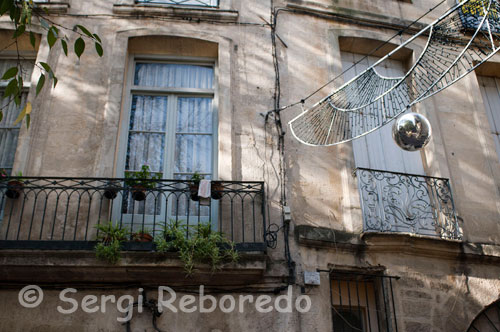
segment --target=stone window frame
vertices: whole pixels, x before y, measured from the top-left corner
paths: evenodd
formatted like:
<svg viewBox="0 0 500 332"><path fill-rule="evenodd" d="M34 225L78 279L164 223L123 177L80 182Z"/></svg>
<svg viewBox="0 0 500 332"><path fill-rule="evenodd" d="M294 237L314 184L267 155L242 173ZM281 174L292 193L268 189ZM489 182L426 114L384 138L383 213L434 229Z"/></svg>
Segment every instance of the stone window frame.
<svg viewBox="0 0 500 332"><path fill-rule="evenodd" d="M129 30L118 31L110 53L113 60L108 86L107 103L104 111L106 115L103 122L105 130L102 149L98 156L96 172L97 176L115 177L119 176L117 172L118 158L118 140L122 131L128 129L121 126L122 118L126 111L126 87L128 63L130 59L128 47L130 38L153 37L170 37L196 39L217 44L217 94L214 98L218 114L217 145L218 165L213 171L217 174L219 179L228 180L233 178L232 128L231 89L231 82L232 50L234 46L232 40L215 34L209 31L201 31L188 34L176 27L163 26L155 29L149 29L140 28Z"/></svg>
<svg viewBox="0 0 500 332"><path fill-rule="evenodd" d="M328 42L330 46L328 49L327 58L329 78L332 79L343 72L340 52L345 51L356 53L365 54L375 48L363 43L357 43L358 45L354 47L348 48L344 45L342 39L363 40L370 40L378 43L377 46L389 39L392 35L391 32L384 33L379 31L354 27L349 29L343 28L335 28L329 29L328 36ZM452 181L451 173L446 158L434 158L437 156L445 156L446 152L443 145L443 138L441 132L437 126L433 132L433 137L431 142L422 153L422 160L424 165L425 173L429 176L436 176L450 179ZM341 175L343 179L348 185L349 192L346 195L351 203L355 208L348 210L345 215L346 228L355 233L363 233L363 222L362 214L359 212L361 208L358 188L356 180L351 175L353 170L354 160L354 155L351 151L351 160L341 171ZM416 112L420 113L426 116L431 123L440 123L434 110L435 106L431 98L415 105ZM425 46L426 40L414 43L408 46L408 50L403 55L405 61L407 61L406 67L411 69L411 64L415 62ZM373 54L376 56L384 56L391 50L400 45L400 41L395 39L387 46L382 48ZM340 87L344 81L338 79L336 87ZM360 46L369 49L360 51ZM349 145L352 152L352 143L345 143ZM433 164L426 161L434 159Z"/></svg>

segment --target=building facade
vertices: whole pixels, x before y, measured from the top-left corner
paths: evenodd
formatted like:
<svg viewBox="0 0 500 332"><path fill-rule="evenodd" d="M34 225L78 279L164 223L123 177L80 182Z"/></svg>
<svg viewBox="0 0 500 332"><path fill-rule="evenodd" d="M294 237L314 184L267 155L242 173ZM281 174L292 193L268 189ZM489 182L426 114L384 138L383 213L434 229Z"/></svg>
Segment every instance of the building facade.
<svg viewBox="0 0 500 332"><path fill-rule="evenodd" d="M329 147L309 147L294 139L286 123L332 91L347 82L457 3L453 0L441 2L434 0L253 0L135 0L79 1L36 1L47 10L39 14L60 26L60 37L67 36L70 46L78 36L71 29L79 23L100 36L105 54L100 58L89 41L82 57L65 56L61 47L49 47L45 27L34 18L35 48L26 34L12 45L13 26L8 18L1 17L1 72L22 60L24 81L21 107L9 104L0 123L0 167L12 175L22 172L22 193L10 193L6 180L2 182L0 237L0 330L5 331L328 331L479 332L500 331L500 59L497 55L449 88L413 107L428 118L433 128L432 142L420 152L404 152L392 141L390 124L355 141ZM113 264L97 259L94 250L98 234L95 226L110 221L131 232L148 230L157 237L163 227L171 222L189 227L206 223L235 243L240 258L213 271L207 264L196 264L193 275L187 276L177 252L159 253L152 242L123 241L120 262ZM424 35L376 68L383 77L403 76L417 60L427 42ZM138 201L125 177L145 166L160 179L144 190L145 199ZM211 191L220 194L204 201L192 196L191 179L195 172L221 185ZM41 73L40 62L49 63L59 79L57 87L47 86L36 96L36 84ZM39 285L45 296L35 307L22 306L23 290L26 285ZM172 306L195 308L188 310L157 309L158 297L172 297L166 286L178 295ZM27 101L32 103L31 126L13 123ZM205 295L213 296L218 306L209 312L200 310L200 285ZM195 304L181 301L182 296L191 296ZM286 309L286 295L291 299L291 310ZM116 320L130 314L131 320Z"/></svg>

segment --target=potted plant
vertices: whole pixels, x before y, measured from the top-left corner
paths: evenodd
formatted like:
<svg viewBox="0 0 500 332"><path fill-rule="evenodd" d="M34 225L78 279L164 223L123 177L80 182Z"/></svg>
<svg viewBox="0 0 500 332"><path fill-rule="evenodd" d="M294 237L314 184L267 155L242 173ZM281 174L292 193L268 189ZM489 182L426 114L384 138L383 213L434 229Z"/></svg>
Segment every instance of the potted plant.
<svg viewBox="0 0 500 332"><path fill-rule="evenodd" d="M222 198L222 194L224 189L224 187L221 181L212 181L211 184L211 198L215 200L218 200Z"/></svg>
<svg viewBox="0 0 500 332"><path fill-rule="evenodd" d="M133 241L140 242L152 242L154 239L152 235L152 231L150 229L146 228L143 229L143 230L133 233L132 236Z"/></svg>
<svg viewBox="0 0 500 332"><path fill-rule="evenodd" d="M153 180L158 180L162 178L162 173L156 173L150 172L149 165L142 165L140 171L134 172L125 172L125 178L126 178L125 182L127 186L131 187L132 194L132 198L137 201L141 201L145 200L146 196L146 190L155 188L156 184Z"/></svg>
<svg viewBox="0 0 500 332"><path fill-rule="evenodd" d="M7 190L5 194L8 198L15 199L17 199L23 192L24 185L24 181L22 178L22 171L18 172L16 176L18 178L9 180L7 184Z"/></svg>
<svg viewBox="0 0 500 332"><path fill-rule="evenodd" d="M190 196L193 201L199 201L198 190L199 192L199 184L202 179L204 179L204 176L197 172L195 172L192 176L190 180L191 180L191 183L189 184L190 192Z"/></svg>
<svg viewBox="0 0 500 332"><path fill-rule="evenodd" d="M117 181L109 180L109 182L108 180L104 189L104 194L103 192L104 197L111 200L117 197L117 194L120 189L120 183Z"/></svg>
<svg viewBox="0 0 500 332"><path fill-rule="evenodd" d="M129 234L128 230L120 228L120 225L115 225L110 221L106 224L97 225L94 227L98 230L98 234L97 238L98 242L95 247L96 255L98 259L106 261L115 265L121 258L120 253L122 242L126 241Z"/></svg>
<svg viewBox="0 0 500 332"><path fill-rule="evenodd" d="M171 252L178 252L180 260L184 263L184 270L188 276L193 274L194 270L195 264L209 264L213 273L222 266L221 265L227 262L234 262L238 260L238 254L235 249L234 243L226 239L222 233L213 231L210 223L202 223L190 226L186 232L186 225L179 225L175 223L171 223L165 227L164 237L158 237L155 239L157 251L162 253Z"/></svg>

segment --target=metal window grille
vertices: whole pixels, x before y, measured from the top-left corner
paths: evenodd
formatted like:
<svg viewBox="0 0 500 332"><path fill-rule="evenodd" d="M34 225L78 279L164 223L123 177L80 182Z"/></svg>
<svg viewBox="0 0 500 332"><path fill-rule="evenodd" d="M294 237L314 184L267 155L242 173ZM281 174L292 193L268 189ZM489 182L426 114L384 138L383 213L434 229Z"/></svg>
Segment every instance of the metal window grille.
<svg viewBox="0 0 500 332"><path fill-rule="evenodd" d="M332 271L330 274L332 325L334 332L397 332L398 330L392 285L394 277L346 271Z"/></svg>

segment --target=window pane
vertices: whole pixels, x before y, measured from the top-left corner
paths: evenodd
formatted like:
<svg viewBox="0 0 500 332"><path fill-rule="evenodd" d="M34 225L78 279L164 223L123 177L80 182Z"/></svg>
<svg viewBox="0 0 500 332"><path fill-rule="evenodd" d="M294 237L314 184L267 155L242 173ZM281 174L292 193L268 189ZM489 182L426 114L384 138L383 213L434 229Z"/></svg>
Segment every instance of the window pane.
<svg viewBox="0 0 500 332"><path fill-rule="evenodd" d="M157 131L166 132L167 101L167 97L155 96L140 96L134 95L132 101L130 120L130 130L137 131Z"/></svg>
<svg viewBox="0 0 500 332"><path fill-rule="evenodd" d="M164 134L133 133L130 133L128 143L126 163L125 170L140 170L142 165L149 165L151 171L158 172L163 172L164 151L165 143L165 138Z"/></svg>
<svg viewBox="0 0 500 332"><path fill-rule="evenodd" d="M21 96L21 104L18 108L14 102L10 102L3 110L4 114L4 118L0 123L0 168L4 168L9 173L13 165L17 144L17 140L21 123L14 125L13 124L26 102L27 98L28 92L23 92ZM9 102L3 98L3 103L4 105ZM0 93L3 97L3 92Z"/></svg>
<svg viewBox="0 0 500 332"><path fill-rule="evenodd" d="M348 309L337 308L333 308L333 331L356 332L361 332L365 331L363 327L363 320L361 310L357 311L356 308Z"/></svg>
<svg viewBox="0 0 500 332"><path fill-rule="evenodd" d="M212 98L178 98L178 110L176 132L191 133L211 133L213 128L212 125Z"/></svg>
<svg viewBox="0 0 500 332"><path fill-rule="evenodd" d="M178 134L176 137L175 173L192 173L196 172L203 173L211 173L212 159L212 135L196 135Z"/></svg>
<svg viewBox="0 0 500 332"><path fill-rule="evenodd" d="M20 61L22 68L22 74L23 80L25 83L29 83L31 79L32 71L33 73L34 61L32 60L20 60ZM16 67L17 65L17 60L15 59L5 59L0 61L0 73L2 73L0 76L8 69L12 67ZM2 80L1 82L8 82L8 80Z"/></svg>
<svg viewBox="0 0 500 332"><path fill-rule="evenodd" d="M146 87L184 88L212 89L213 85L213 68L209 66L190 65L178 64L148 63L136 63L134 85Z"/></svg>

